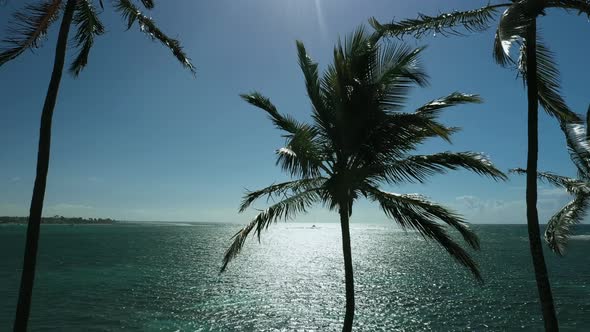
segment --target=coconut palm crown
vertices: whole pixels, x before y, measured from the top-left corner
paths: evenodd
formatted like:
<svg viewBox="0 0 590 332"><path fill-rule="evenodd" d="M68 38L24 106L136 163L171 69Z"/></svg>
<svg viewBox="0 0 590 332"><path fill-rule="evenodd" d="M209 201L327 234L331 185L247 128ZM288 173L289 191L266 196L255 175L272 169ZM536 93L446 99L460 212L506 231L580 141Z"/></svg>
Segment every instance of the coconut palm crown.
<svg viewBox="0 0 590 332"><path fill-rule="evenodd" d="M559 175L551 172L537 172L539 179L567 191L567 192L574 197L548 220L544 234L545 240L552 251L561 256L565 254L567 243L573 227L581 222L587 214L590 203L590 133L588 130L590 123L590 107L586 116L586 126L579 122L562 122L561 127L565 135L566 141L571 159L577 170L577 177L573 178ZM519 174L526 174L525 170L521 168L517 168L510 171Z"/></svg>
<svg viewBox="0 0 590 332"><path fill-rule="evenodd" d="M426 86L428 77L420 65L419 59L423 48L413 49L400 44L381 45L361 27L335 47L333 62L319 78L318 65L310 59L303 44L297 41L298 56L312 108L312 123L303 123L279 112L269 99L257 92L241 96L245 101L265 111L275 126L282 131L287 145L277 150L277 164L295 180L276 184L260 190L248 192L245 196L239 210L244 212L257 199L267 197L275 202L259 214L236 234L223 259L222 272L241 250L248 235L253 231L260 237L262 231L279 220L291 218L300 213L304 213L315 203L339 212L341 222L345 265L347 305L344 331L351 330L354 307L354 295L348 222L353 210L353 203L362 196L377 203L388 217L396 221L404 229L416 230L423 238L435 240L455 259L470 270L477 279L481 280L480 271L469 253L450 236L443 223L457 230L469 247L479 249L478 239L460 215L417 194L399 194L385 191L380 188L381 184L394 185L408 182L423 183L429 176L461 168L496 179L505 179L505 175L500 171L483 155L471 152L445 152L429 155L414 155L410 153L428 138L439 137L448 141L458 128L443 125L436 120L443 110L454 105L482 102L478 96L456 92L430 102L410 113L403 112L409 89L414 86Z"/></svg>
<svg viewBox="0 0 590 332"><path fill-rule="evenodd" d="M560 9L575 13L579 15L584 14L590 18L590 1L584 0L514 0L509 2L494 4L489 4L473 10L454 11L434 16L419 14L417 18L383 23L372 17L369 21L379 37L386 36L398 38L412 37L420 39L431 34L439 34L444 36L455 35L461 36L471 33L483 32L491 27L493 23L497 21L497 26L493 48L494 59L502 66L516 69L522 78L526 81L526 48L527 44L526 40L531 30L535 30L535 53L537 57L536 71L539 103L548 114L564 121L580 121L578 115L570 110L560 93L559 70L554 61L552 53L540 37L536 27L536 19L539 15L544 16L547 9ZM511 47L516 44L519 48L518 57L514 58L510 54Z"/></svg>
<svg viewBox="0 0 590 332"><path fill-rule="evenodd" d="M537 25L537 17L546 15L546 10L554 8L587 15L590 19L590 0L515 0L499 4L489 4L479 9L464 11L456 11L435 16L419 15L418 18L382 24L375 19L369 20L379 36L387 35L396 37L413 36L419 38L429 33L435 33L461 35L467 32L477 32L486 30L497 16L498 9L505 8L499 20L496 31L493 49L493 54L496 62L505 67L516 69L523 80L527 89L528 110L527 115L527 162L526 209L529 243L545 327L545 331L558 331L559 327L543 251L537 207L538 113L539 103L547 113L561 121L580 121L579 117L569 109L560 94L559 71L553 60L552 54L539 36ZM518 58L511 57L511 49L514 45L519 46Z"/></svg>

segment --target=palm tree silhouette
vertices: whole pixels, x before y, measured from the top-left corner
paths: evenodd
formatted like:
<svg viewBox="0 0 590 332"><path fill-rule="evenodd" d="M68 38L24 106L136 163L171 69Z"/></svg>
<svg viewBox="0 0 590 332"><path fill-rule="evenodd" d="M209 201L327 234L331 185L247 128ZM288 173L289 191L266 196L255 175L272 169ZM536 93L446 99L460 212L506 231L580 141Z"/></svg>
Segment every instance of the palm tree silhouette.
<svg viewBox="0 0 590 332"><path fill-rule="evenodd" d="M225 270L230 262L241 250L249 233L255 230L259 237L262 230L281 219L287 219L304 212L316 202L339 212L344 259L346 292L346 310L343 331L351 331L354 317L354 285L349 223L354 201L362 196L379 204L384 213L403 228L417 230L424 238L436 241L455 259L470 270L477 280L482 280L477 265L470 256L447 232L441 222L457 229L470 248L479 249L479 241L460 215L417 194L398 194L380 190L380 183L394 185L406 182L423 182L431 175L462 168L496 179L505 179L505 175L497 169L482 155L470 152L446 152L429 155L409 155L413 150L428 138L439 137L448 141L457 128L447 127L436 121L440 113L445 108L464 103L480 103L479 96L455 92L445 97L431 101L412 113L401 112L407 98L408 90L415 85L422 86L427 85L427 76L418 62L422 48L413 49L402 45L380 45L361 27L334 48L334 61L320 80L317 63L312 61L301 42L297 42L299 63L304 76L308 95L313 107L313 124L302 123L289 116L281 115L269 99L256 92L241 96L245 101L267 112L274 125L283 132L287 145L277 151L277 163L296 180L272 185L263 189L246 193L239 212L245 211L255 200L265 196L274 200L274 204L261 212L234 236L232 244L226 251L221 271Z"/></svg>
<svg viewBox="0 0 590 332"><path fill-rule="evenodd" d="M370 24L376 29L378 37L386 35L399 37L412 36L419 38L431 33L446 35L460 35L465 33L461 28L469 32L485 31L495 19L499 8L506 8L499 20L494 41L494 58L501 65L507 67L515 67L521 75L527 87L528 111L528 147L526 175L527 180L526 189L527 223L530 248L546 331L558 331L558 323L551 289L543 253L537 209L538 112L539 103L551 115L562 121L575 121L579 120L576 114L570 111L560 94L559 71L552 58L552 54L539 38L537 30L537 17L544 14L547 8L556 8L576 11L580 14L585 13L590 16L590 2L583 0L515 0L507 3L488 5L478 9L465 11L457 11L436 16L420 15L416 18L388 24L381 24L375 18L370 19ZM510 54L511 45L517 43L520 47L518 60L513 60Z"/></svg>
<svg viewBox="0 0 590 332"><path fill-rule="evenodd" d="M560 188L564 189L570 194L575 197L563 207L548 220L544 236L546 241L551 250L561 256L565 254L565 250L573 226L580 223L586 215L590 204L590 132L588 132L588 127L590 123L590 107L586 116L586 126L579 122L562 122L561 127L565 135L570 157L576 168L578 176L574 178L558 175L551 172L538 172L537 176L541 180ZM511 172L519 174L526 174L525 170L521 168L511 170Z"/></svg>
<svg viewBox="0 0 590 332"><path fill-rule="evenodd" d="M59 29L53 69L43 108L41 119L36 175L30 209L20 290L14 326L14 331L26 331L31 304L41 219L49 165L51 136L52 118L62 76L68 43L68 37L72 22L77 28L72 44L78 49L69 71L76 77L88 63L88 58L96 37L103 34L105 30L97 14L95 2L90 0L46 0L27 5L23 10L15 13L9 32L9 36L4 41L4 46L0 51L0 66L21 55L28 49L37 48L42 38L46 35L49 28L61 15L62 19ZM153 39L158 40L165 46L169 48L182 65L194 73L194 68L177 40L169 37L160 30L152 19L144 15L131 0L113 0L114 9L127 21L128 30L138 21L141 30ZM142 0L141 2L146 9L151 9L155 6L153 0ZM103 8L103 0L98 0L98 5Z"/></svg>

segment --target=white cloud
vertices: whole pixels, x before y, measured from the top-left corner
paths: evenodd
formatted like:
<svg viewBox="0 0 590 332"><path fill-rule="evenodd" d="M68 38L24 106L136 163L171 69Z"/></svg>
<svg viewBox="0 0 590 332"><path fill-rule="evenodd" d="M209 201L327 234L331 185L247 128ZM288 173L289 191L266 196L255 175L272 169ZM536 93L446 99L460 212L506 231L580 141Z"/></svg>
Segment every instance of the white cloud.
<svg viewBox="0 0 590 332"><path fill-rule="evenodd" d="M569 195L566 190L565 190L561 188L540 188L538 192L539 196L560 197L565 197L569 196Z"/></svg>
<svg viewBox="0 0 590 332"><path fill-rule="evenodd" d="M493 199L483 198L471 195L463 195L455 198L455 201L448 204L457 210L465 216L469 222L476 223L526 223L526 203L524 197L517 199ZM537 206L539 214L540 222L544 223L555 213L571 199L568 193L559 188L540 188Z"/></svg>

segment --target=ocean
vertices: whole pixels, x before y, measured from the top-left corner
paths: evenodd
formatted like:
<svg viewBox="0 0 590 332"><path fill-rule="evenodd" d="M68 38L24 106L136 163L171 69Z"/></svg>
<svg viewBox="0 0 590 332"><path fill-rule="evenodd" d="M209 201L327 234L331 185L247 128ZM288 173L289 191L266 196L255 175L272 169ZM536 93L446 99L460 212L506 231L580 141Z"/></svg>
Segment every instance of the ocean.
<svg viewBox="0 0 590 332"><path fill-rule="evenodd" d="M304 224L292 222L274 225L262 235L260 244L254 237L225 273L219 274L223 254L230 238L241 226L233 224L185 224L47 225L42 227L40 249L30 325L30 331L339 331L344 313L344 277L339 224ZM351 230L356 296L355 331L537 331L543 327L529 251L525 225L473 225L482 242L482 249L474 255L482 268L485 284L479 284L438 246L423 240L415 233L406 233L388 225L353 224ZM565 257L558 257L545 251L562 331L590 331L590 224L578 227ZM19 282L25 231L23 225L5 225L0 227L0 331L9 331L13 320Z"/></svg>

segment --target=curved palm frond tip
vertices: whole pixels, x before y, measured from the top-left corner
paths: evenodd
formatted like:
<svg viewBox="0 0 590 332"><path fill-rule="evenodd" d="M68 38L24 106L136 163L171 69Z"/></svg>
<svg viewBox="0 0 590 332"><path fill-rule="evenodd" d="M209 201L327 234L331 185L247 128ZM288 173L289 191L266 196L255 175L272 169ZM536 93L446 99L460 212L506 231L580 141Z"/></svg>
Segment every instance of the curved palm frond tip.
<svg viewBox="0 0 590 332"><path fill-rule="evenodd" d="M584 13L590 18L590 2L583 0L551 0L545 1L522 0L490 5L473 10L455 11L434 16L420 14L416 19L409 19L383 24L373 17L369 21L377 35L402 38L409 36L416 38L422 38L430 34L453 35L463 35L485 31L498 19L498 26L495 36L493 54L496 61L503 66L511 66L518 70L521 77L526 80L526 45L525 36L531 25L538 15L544 15L546 9L552 8L570 10L575 10L580 14ZM578 115L569 109L560 94L559 71L553 59L553 55L539 38L536 50L538 64L537 68L539 101L547 113L563 121L579 121ZM510 54L511 46L515 44L520 45L519 55L518 59L513 59ZM498 15L501 8L505 8L503 15Z"/></svg>
<svg viewBox="0 0 590 332"><path fill-rule="evenodd" d="M578 178L573 178L559 175L549 172L537 172L537 177L542 181L563 189L573 196L573 199L565 205L548 220L544 234L545 240L552 251L561 256L565 254L566 247L575 225L581 223L586 215L590 204L590 138L584 125L578 122L562 122L561 128L565 135L571 159L578 171ZM521 168L511 170L511 172L522 175L527 171ZM590 120L590 114L587 114L587 124Z"/></svg>
<svg viewBox="0 0 590 332"><path fill-rule="evenodd" d="M455 11L435 16L431 16L420 13L416 19L409 19L383 24L373 17L369 21L370 25L375 29L380 36L391 36L401 38L408 36L412 36L416 38L420 38L432 33L433 35L440 34L444 36L453 35L463 35L467 32L480 32L488 29L498 13L498 9L506 6L506 4L500 4L496 5L489 5L475 10L459 11ZM466 30L466 32L460 31L461 28Z"/></svg>
<svg viewBox="0 0 590 332"><path fill-rule="evenodd" d="M62 0L54 0L50 2L46 1L36 4L27 5L24 9L15 13L13 18L14 22L8 30L9 37L2 40L4 46L0 50L0 66L17 57L28 49L35 49L46 35L48 29L56 20L59 16L62 6Z"/></svg>
<svg viewBox="0 0 590 332"><path fill-rule="evenodd" d="M2 40L2 47L0 47L0 66L17 57L28 49L33 50L39 47L49 28L60 16L66 1L58 0L45 0L38 3L27 5L21 10L15 13L12 21L7 32L8 36ZM72 42L78 50L70 66L70 71L74 76L78 76L88 63L88 58L96 37L104 34L105 28L99 18L92 0L77 0L73 19L73 23L78 27ZM152 19L142 13L140 9L130 0L114 0L113 5L115 10L119 12L127 22L127 28L130 29L137 20L141 30L151 38L159 41L170 50L181 64L195 75L195 69L189 58L184 51L179 41L170 37L160 30ZM142 5L149 10L154 8L153 0L141 0ZM103 1L99 1L100 8L104 8Z"/></svg>
<svg viewBox="0 0 590 332"><path fill-rule="evenodd" d="M255 229L258 235L272 223L303 213L314 204L321 204L336 209L344 204L352 207L352 203L361 196L380 204L385 213L405 229L415 229L423 236L439 243L460 263L469 268L476 278L482 277L468 254L446 233L440 223L449 225L459 231L469 246L477 249L479 245L477 239L460 216L420 196L404 195L383 192L377 187L381 183L399 184L406 182L423 182L430 176L461 168L499 180L506 179L505 175L491 164L485 156L471 152L457 153L449 152L424 156L415 156L408 154L430 136L448 138L458 129L444 126L436 121L442 109L460 104L481 102L479 96L454 92L448 96L431 101L411 113L400 113L410 87L426 84L426 76L419 64L419 55L422 50L394 44L382 46L370 42L370 36L361 28L334 49L334 63L319 77L317 66L308 55L302 43L297 42L300 65L312 105L313 124L304 124L282 115L270 101L257 92L241 96L245 101L265 111L277 128L284 132L286 146L277 151L277 163L292 176L301 179L274 185L247 194L240 208L242 212L258 198L282 199L257 215L255 219L236 234L223 260L222 272L244 245L246 236Z"/></svg>

